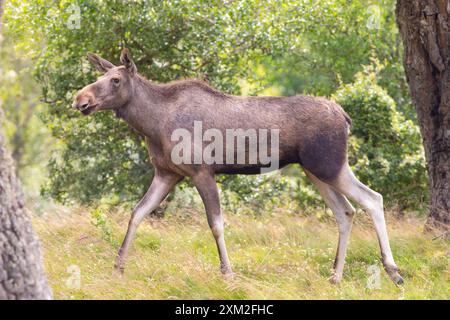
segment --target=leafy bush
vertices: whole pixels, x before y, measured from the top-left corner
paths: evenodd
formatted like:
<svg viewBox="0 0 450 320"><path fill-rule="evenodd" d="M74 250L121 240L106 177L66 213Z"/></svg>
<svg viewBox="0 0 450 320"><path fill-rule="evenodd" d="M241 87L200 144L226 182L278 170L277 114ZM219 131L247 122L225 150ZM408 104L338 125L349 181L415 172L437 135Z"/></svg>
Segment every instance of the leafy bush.
<svg viewBox="0 0 450 320"><path fill-rule="evenodd" d="M289 178L284 176L277 172L269 174L253 176L237 175L239 176L220 176L218 180L221 184L223 198L222 200L225 207L229 210L236 213L240 211L244 208L253 212L258 213L286 204L286 199L291 198L295 193L297 186L294 180L290 181Z"/></svg>
<svg viewBox="0 0 450 320"><path fill-rule="evenodd" d="M35 74L41 85L46 107L41 117L62 146L53 156L49 164L49 180L42 190L58 200L88 203L107 197L117 202L134 201L144 193L152 177L152 170L141 138L109 113L99 113L92 117L84 117L69 108L76 90L95 80L95 74L85 58L86 52L95 52L116 63L120 49L125 46L129 47L141 73L153 81L162 82L188 77L204 78L219 89L236 94L241 92L240 82L250 82L251 94L268 85L281 86L281 92L292 94L300 92L328 95L335 90L340 78L347 82L369 58L371 51L388 65L377 78L376 70L366 70L358 75L354 84L341 87L335 96L355 120L350 145L351 161L360 178L390 200L407 207L426 198L424 161L417 127L397 112L394 102L377 84L377 79L393 95L402 111L409 108L399 57L401 53L395 45L397 34L392 8L394 0L382 0L380 28L368 27L367 22L370 12L362 1L318 1L266 0L245 0L210 3L199 1L164 1L72 0L66 1L10 0L5 9L5 25L8 36L15 38L36 62ZM237 202L249 202L260 208L292 199L300 200L301 205L318 204L316 195L298 172L294 176L248 177L220 177L226 205L237 207ZM77 15L75 7L79 9L79 28L70 24Z"/></svg>
<svg viewBox="0 0 450 320"><path fill-rule="evenodd" d="M397 204L402 208L415 206L427 198L427 181L424 155L418 126L411 121L406 119L396 108L395 103L385 90L377 84L377 74L382 68L378 63L373 66L366 66L364 71L356 74L354 83L341 86L333 97L348 113L353 120L349 149L349 161L359 179L384 196L386 201L392 204Z"/></svg>
<svg viewBox="0 0 450 320"><path fill-rule="evenodd" d="M54 136L64 143L64 149L54 155L49 165L50 182L44 188L45 192L60 201L73 200L88 203L106 196L117 195L126 200L135 200L143 195L152 177L152 171L147 159L147 154L140 137L129 130L126 124L113 118L112 113L104 113L86 118L69 108L77 90L94 81L96 76L85 57L87 52L95 52L116 64L121 47L129 47L140 72L152 81L165 82L181 78L194 77L208 80L213 86L231 93L238 94L240 90L238 83L240 78L246 78L251 69L251 62L263 56L289 49L294 43L288 39L298 33L289 31L297 25L285 21L302 12L295 10L296 3L285 0L282 7L278 0L262 1L232 1L214 4L198 1L170 1L150 0L124 1L112 0L52 1L44 2L36 0L23 1L11 0L7 9L8 25L12 36L43 39L45 47L33 48L33 41L26 41L37 61L36 75L42 87L44 98L48 107L42 117ZM73 22L79 18L79 28Z"/></svg>

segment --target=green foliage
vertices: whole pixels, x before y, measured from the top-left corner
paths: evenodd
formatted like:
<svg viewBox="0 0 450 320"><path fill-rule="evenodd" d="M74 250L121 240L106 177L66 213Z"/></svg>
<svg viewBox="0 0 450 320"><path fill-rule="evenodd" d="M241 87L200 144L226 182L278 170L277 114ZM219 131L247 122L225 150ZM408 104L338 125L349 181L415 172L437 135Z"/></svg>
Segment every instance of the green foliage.
<svg viewBox="0 0 450 320"><path fill-rule="evenodd" d="M280 171L263 175L249 176L245 175L231 176L219 176L218 181L220 184L222 192L222 203L224 207L234 213L245 213L261 215L273 212L278 210L278 208L283 207L293 213L303 212L308 215L310 214L321 215L322 213L317 214L316 209L323 206L323 201L316 191L314 186L304 176L304 174L299 165L292 165Z"/></svg>
<svg viewBox="0 0 450 320"><path fill-rule="evenodd" d="M47 1L30 0L26 2L12 1L9 10L8 27L20 37L21 32L34 37L42 37L46 42L42 52L36 53L37 62L36 75L42 86L45 100L49 106L43 117L53 134L65 144L64 151L55 153L49 164L50 180L44 191L61 201L74 199L86 203L105 196L117 194L123 199L136 199L143 194L151 178L151 170L141 138L110 114L99 114L85 119L69 107L77 89L95 80L95 75L85 58L87 51L95 52L116 63L121 47L130 47L140 72L151 80L165 82L179 78L192 77L207 79L216 87L231 93L239 93L238 79L245 78L251 67L250 61L256 60L261 56L280 51L288 46L289 28L281 17L290 17L295 1L283 1L281 8L279 1L152 1ZM70 27L77 14L69 5L79 5L81 15L80 28Z"/></svg>
<svg viewBox="0 0 450 320"><path fill-rule="evenodd" d="M3 29L3 40L0 36L0 107L4 112L4 117L0 114L0 121L6 135L16 168L25 187L27 197L31 189L39 189L40 184L45 178L45 170L40 170L47 163L49 155L48 148L53 142L48 131L42 124L38 116L46 107L40 100L40 88L34 78L29 76L32 68L32 60L26 55L27 51L15 43L11 37L8 29Z"/></svg>
<svg viewBox="0 0 450 320"><path fill-rule="evenodd" d="M109 222L108 221L107 216L104 212L104 208L100 206L91 211L91 215L92 223L94 226L98 228L101 233L103 239L112 245L118 246L118 242L115 240L113 236L111 227Z"/></svg>
<svg viewBox="0 0 450 320"><path fill-rule="evenodd" d="M279 206L287 200L295 196L297 190L296 179L290 179L278 173L271 174L261 175L249 177L244 175L232 176L222 176L218 178L221 183L223 198L223 204L231 211L237 213L244 210L250 210L255 213L261 213L265 211L270 212L274 208ZM245 202L246 207L242 206Z"/></svg>
<svg viewBox="0 0 450 320"><path fill-rule="evenodd" d="M426 200L427 194L427 182L425 163L420 134L418 128L411 120L407 120L395 107L395 103L385 90L377 84L377 75L381 70L381 66L376 64L374 66L365 67L363 72L357 73L354 84L344 85L334 94L334 98L349 114L353 121L352 132L349 149L349 160L359 178L373 188L384 195L386 200L390 202L395 202L402 207L416 205Z"/></svg>
<svg viewBox="0 0 450 320"><path fill-rule="evenodd" d="M408 118L414 119L415 111L411 104L407 85L402 64L403 53L395 18L395 0L366 1L354 0L328 0L324 1L311 1L316 4L302 17L298 48L287 55L271 58L264 61L264 65L268 70L266 74L270 82L279 87L284 95L292 95L300 93L328 96L336 91L341 82L348 83L352 82L356 73L362 71L362 66L370 63L371 57L375 57L384 63L386 67L379 73L379 82L395 100L400 110L406 114Z"/></svg>
<svg viewBox="0 0 450 320"><path fill-rule="evenodd" d="M421 201L426 197L424 164L417 127L409 119L414 119L401 64L401 53L394 14L395 0L367 1L350 0L302 1L281 0L197 1L144 1L92 0L72 1L10 0L6 9L5 24L7 32L36 62L35 75L39 81L47 107L41 115L53 135L63 144L63 148L54 152L48 166L50 178L43 191L60 201L76 201L88 203L107 197L115 202L134 201L145 192L153 174L141 137L108 113L99 113L91 117L84 117L69 108L77 89L95 80L96 74L85 58L87 51L95 52L116 63L121 47L130 47L141 74L154 81L163 82L189 77L205 79L219 89L235 94L280 93L289 95L301 92L329 96L343 83L351 83L357 73L375 57L383 63L384 68L379 70L375 80L364 79L365 71L358 76L355 84L341 87L336 95L355 120L350 148L352 161L362 180L384 194L388 200L397 199L403 207ZM294 175L276 175L268 177L219 177L227 206L234 211L242 202L250 202L257 212L290 198L299 200L301 206L321 203L297 170ZM78 15L73 5L80 9L80 28L72 27ZM365 90L365 85L373 89L373 94ZM358 112L353 108L361 108L365 113Z"/></svg>

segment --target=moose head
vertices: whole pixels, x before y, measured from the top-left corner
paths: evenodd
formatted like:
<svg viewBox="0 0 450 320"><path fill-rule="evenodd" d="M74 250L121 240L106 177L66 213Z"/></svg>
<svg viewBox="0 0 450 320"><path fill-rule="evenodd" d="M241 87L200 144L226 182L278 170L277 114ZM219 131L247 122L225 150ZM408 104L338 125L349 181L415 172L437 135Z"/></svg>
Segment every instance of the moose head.
<svg viewBox="0 0 450 320"><path fill-rule="evenodd" d="M133 92L133 82L137 74L137 68L131 57L130 52L126 48L122 50L120 58L121 66L116 66L110 62L92 53L87 54L88 59L98 71L104 73L97 81L84 87L80 90L75 98L72 106L84 115L88 115L95 111L111 109L115 110L127 104L131 99Z"/></svg>

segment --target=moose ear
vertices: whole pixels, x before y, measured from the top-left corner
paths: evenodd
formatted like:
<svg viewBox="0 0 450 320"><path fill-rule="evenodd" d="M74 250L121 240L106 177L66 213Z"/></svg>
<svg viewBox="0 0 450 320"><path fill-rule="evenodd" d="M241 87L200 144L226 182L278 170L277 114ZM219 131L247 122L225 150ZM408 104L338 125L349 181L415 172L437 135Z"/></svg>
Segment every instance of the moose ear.
<svg viewBox="0 0 450 320"><path fill-rule="evenodd" d="M135 64L132 59L131 55L128 49L126 48L124 48L121 53L120 60L123 65L133 74L137 73L137 68Z"/></svg>
<svg viewBox="0 0 450 320"><path fill-rule="evenodd" d="M112 63L92 53L88 53L87 56L88 59L97 70L104 73L108 72L110 69L115 67Z"/></svg>

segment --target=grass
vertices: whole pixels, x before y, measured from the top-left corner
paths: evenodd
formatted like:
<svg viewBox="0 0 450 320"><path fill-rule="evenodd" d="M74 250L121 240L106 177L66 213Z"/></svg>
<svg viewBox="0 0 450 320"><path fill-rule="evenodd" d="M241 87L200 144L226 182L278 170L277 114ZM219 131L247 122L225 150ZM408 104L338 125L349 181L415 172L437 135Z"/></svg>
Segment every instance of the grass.
<svg viewBox="0 0 450 320"><path fill-rule="evenodd" d="M117 251L126 230L129 214L121 210L101 214L85 208L73 208L57 214L45 214L33 217L33 223L41 239L45 260L46 271L56 299L450 299L449 258L450 252L448 240L433 238L422 233L423 220L416 218L397 220L388 216L388 225L394 255L405 279L405 286L397 287L388 278L381 266L375 233L364 213L358 211L350 242L343 282L339 285L331 285L328 280L337 242L337 231L333 219L323 219L280 211L259 216L226 214L226 240L231 261L237 276L232 280L224 280L218 270L218 259L214 241L201 210L181 210L164 218L148 218L140 226L137 237L132 247L123 278L113 273L113 265ZM379 288L369 289L367 285L376 274L381 269ZM79 289L76 282L78 270L80 275Z"/></svg>

